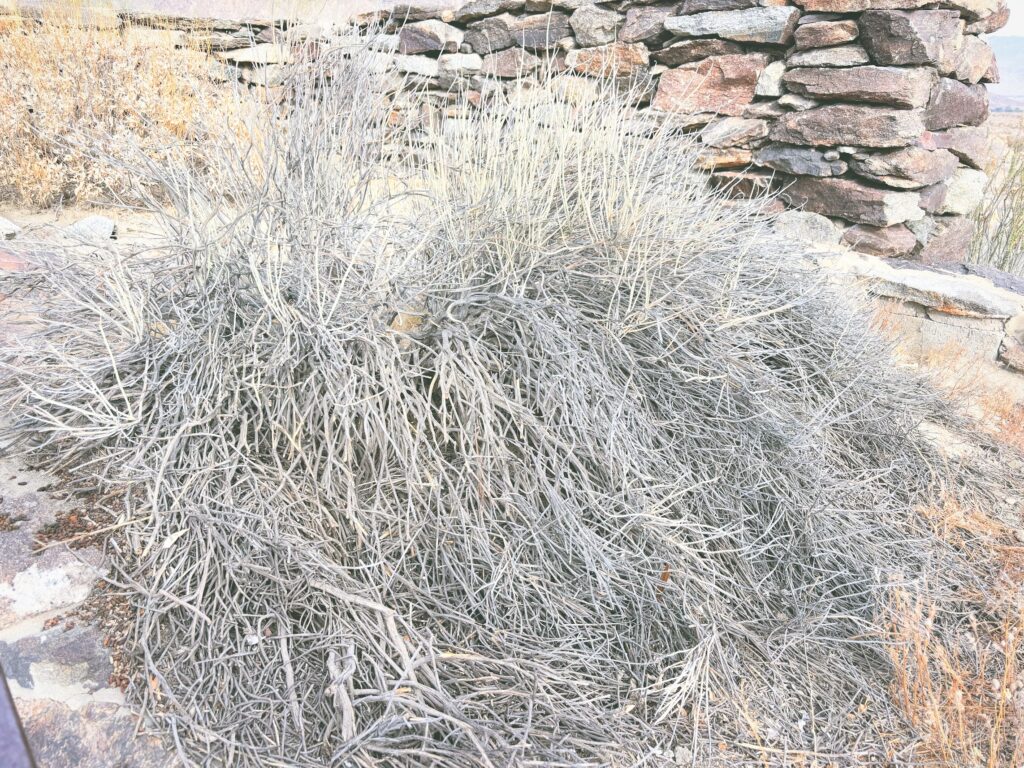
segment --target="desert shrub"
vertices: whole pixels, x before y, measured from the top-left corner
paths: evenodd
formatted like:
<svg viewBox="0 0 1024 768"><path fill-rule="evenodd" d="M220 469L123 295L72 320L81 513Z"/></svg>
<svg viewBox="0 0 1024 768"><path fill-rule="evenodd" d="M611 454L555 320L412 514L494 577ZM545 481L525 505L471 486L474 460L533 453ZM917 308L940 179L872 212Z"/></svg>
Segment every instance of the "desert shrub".
<svg viewBox="0 0 1024 768"><path fill-rule="evenodd" d="M119 26L92 26L82 22L83 10L69 3L44 4L44 13L21 17L6 17L0 33L0 201L40 208L74 200L90 202L120 198L134 186L126 169L107 162L97 162L97 156L109 159L124 156L137 146L155 159L187 154L187 144L181 141L195 129L198 107L212 108L223 114L222 105L215 104L214 87L208 77L208 63L201 54L152 42L158 31Z"/></svg>
<svg viewBox="0 0 1024 768"><path fill-rule="evenodd" d="M976 227L970 255L971 261L988 265L1016 274L1024 275L1024 140L1019 136L1011 142L1007 153L997 166L990 170L989 181L984 200L973 216Z"/></svg>
<svg viewBox="0 0 1024 768"><path fill-rule="evenodd" d="M13 418L6 437L37 461L122 487L128 509L116 563L139 597L137 701L193 761L312 765L630 765L745 758L785 765L792 755L853 754L885 759L885 729L909 728L891 699L892 660L882 638L893 585L946 607L935 623L942 642L970 608L951 596L985 583L990 565L964 557L913 510L929 496L937 458L917 425L946 417L941 403L920 381L899 370L867 319L802 263L794 247L771 238L757 206L721 199L693 169L692 151L669 124L640 130L609 93L584 109L562 104L540 86L424 122L397 121L378 82L355 62L328 57L309 77L293 82L290 116L268 113L247 140L207 146L207 173L140 159L133 172L166 226L166 238L140 252L39 248L32 295L44 322L4 351L0 397Z"/></svg>

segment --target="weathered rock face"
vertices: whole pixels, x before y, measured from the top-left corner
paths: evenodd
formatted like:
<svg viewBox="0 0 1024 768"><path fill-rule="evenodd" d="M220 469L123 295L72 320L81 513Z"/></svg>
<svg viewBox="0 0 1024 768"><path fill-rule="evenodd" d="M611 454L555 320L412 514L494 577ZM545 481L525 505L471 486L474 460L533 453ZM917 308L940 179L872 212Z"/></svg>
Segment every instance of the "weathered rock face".
<svg viewBox="0 0 1024 768"><path fill-rule="evenodd" d="M748 146L752 143L767 136L769 124L767 120L738 117L725 117L711 122L702 130L700 136L703 143L718 148L726 148L740 146Z"/></svg>
<svg viewBox="0 0 1024 768"><path fill-rule="evenodd" d="M962 22L957 11L928 10L911 12L897 11L870 11L862 14L858 22L861 30L860 40L874 62L885 65L935 65L943 74L952 71L955 67L958 54L963 44Z"/></svg>
<svg viewBox="0 0 1024 768"><path fill-rule="evenodd" d="M837 152L826 152L815 148L794 146L782 144L769 144L757 150L754 157L755 164L792 175L821 177L840 176L848 171L848 164L841 160Z"/></svg>
<svg viewBox="0 0 1024 768"><path fill-rule="evenodd" d="M873 187L846 178L823 178L801 177L785 188L781 194L791 205L809 211L854 222L880 227L887 227L922 218L924 213L918 205L919 195L914 192L902 192Z"/></svg>
<svg viewBox="0 0 1024 768"><path fill-rule="evenodd" d="M462 30L438 20L426 20L403 26L399 33L399 52L406 55L430 52L445 52L454 53L458 51L463 41L464 34Z"/></svg>
<svg viewBox="0 0 1024 768"><path fill-rule="evenodd" d="M566 66L577 73L596 76L604 76L627 77L634 76L646 70L649 62L649 51L643 44L612 43L608 45L587 49L576 49L569 51L566 57Z"/></svg>
<svg viewBox="0 0 1024 768"><path fill-rule="evenodd" d="M691 113L716 113L726 115L740 115L745 105L753 101L755 88L759 74L767 65L767 58L764 54L720 55L662 73L652 108L665 111Z"/></svg>
<svg viewBox="0 0 1024 768"><path fill-rule="evenodd" d="M614 41L625 17L616 12L593 5L585 5L574 11L570 18L570 24L578 44L584 47L589 47L605 45Z"/></svg>
<svg viewBox="0 0 1024 768"><path fill-rule="evenodd" d="M918 141L925 128L920 115L914 111L843 104L834 104L782 116L769 135L774 140L787 143L822 146L857 146L882 148L907 146Z"/></svg>
<svg viewBox="0 0 1024 768"><path fill-rule="evenodd" d="M789 70L783 77L783 82L789 91L820 100L835 100L863 102L913 108L921 108L928 104L932 89L937 79L934 69L921 67L893 67L863 66L846 68L797 68Z"/></svg>
<svg viewBox="0 0 1024 768"><path fill-rule="evenodd" d="M798 9L788 6L774 6L731 11L718 11L682 16L668 17L664 24L666 31L679 36L690 37L715 36L740 42L776 44L786 44L792 37L800 14Z"/></svg>
<svg viewBox="0 0 1024 768"><path fill-rule="evenodd" d="M484 56L482 66L481 73L487 76L502 78L515 78L523 76L536 70L542 65L542 60L538 57L522 48L517 47L503 50Z"/></svg>
<svg viewBox="0 0 1024 768"><path fill-rule="evenodd" d="M665 20L675 12L675 5L656 5L654 6L640 6L626 10L625 20L618 32L618 39L622 42L646 42L665 33L664 24Z"/></svg>
<svg viewBox="0 0 1024 768"><path fill-rule="evenodd" d="M859 28L857 22L853 20L844 20L831 22L827 21L800 24L794 32L795 46L797 50L834 46L855 40L859 34Z"/></svg>
<svg viewBox="0 0 1024 768"><path fill-rule="evenodd" d="M572 29L569 23L569 17L560 11L549 13L519 17L509 26L514 42L522 47L537 50L549 50L555 48L559 41L572 35Z"/></svg>
<svg viewBox="0 0 1024 768"><path fill-rule="evenodd" d="M985 122L989 114L987 90L981 85L968 85L949 78L940 78L932 93L929 103L924 114L924 124L929 131L937 131L958 126L978 126Z"/></svg>
<svg viewBox="0 0 1024 768"><path fill-rule="evenodd" d="M903 189L917 189L939 183L949 178L957 170L958 158L952 153L942 149L931 151L918 147L908 147L897 151L872 155L851 161L851 166L854 172L875 182L891 187Z"/></svg>
<svg viewBox="0 0 1024 768"><path fill-rule="evenodd" d="M911 230L903 224L899 224L886 227L876 227L862 224L858 224L847 229L841 239L852 248L857 251L887 258L909 255L917 246L917 239Z"/></svg>
<svg viewBox="0 0 1024 768"><path fill-rule="evenodd" d="M922 138L922 146L927 149L947 149L955 155L964 163L973 168L982 168L986 165L990 152L990 137L987 129L976 127L956 127L940 132L926 131Z"/></svg>
<svg viewBox="0 0 1024 768"><path fill-rule="evenodd" d="M828 48L806 50L793 53L786 60L787 65L793 67L847 67L863 65L870 63L870 58L863 46L854 44Z"/></svg>
<svg viewBox="0 0 1024 768"><path fill-rule="evenodd" d="M513 46L516 42L512 32L512 26L516 19L510 14L505 13L471 23L466 30L463 41L470 46L474 52L484 54L499 51Z"/></svg>
<svg viewBox="0 0 1024 768"><path fill-rule="evenodd" d="M652 53L652 58L658 63L666 66L673 67L713 57L743 53L742 46L734 42L716 39L694 39L675 42L662 49Z"/></svg>

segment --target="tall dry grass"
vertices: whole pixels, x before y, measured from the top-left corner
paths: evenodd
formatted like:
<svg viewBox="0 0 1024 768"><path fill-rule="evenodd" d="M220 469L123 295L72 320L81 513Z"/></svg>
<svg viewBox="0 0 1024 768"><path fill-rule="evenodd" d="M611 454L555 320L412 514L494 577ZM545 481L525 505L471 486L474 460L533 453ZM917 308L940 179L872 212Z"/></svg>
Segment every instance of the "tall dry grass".
<svg viewBox="0 0 1024 768"><path fill-rule="evenodd" d="M983 204L975 210L976 234L971 246L970 261L988 265L1015 274L1024 275L1024 134L1019 132L1010 141L1008 150L989 171L989 183Z"/></svg>

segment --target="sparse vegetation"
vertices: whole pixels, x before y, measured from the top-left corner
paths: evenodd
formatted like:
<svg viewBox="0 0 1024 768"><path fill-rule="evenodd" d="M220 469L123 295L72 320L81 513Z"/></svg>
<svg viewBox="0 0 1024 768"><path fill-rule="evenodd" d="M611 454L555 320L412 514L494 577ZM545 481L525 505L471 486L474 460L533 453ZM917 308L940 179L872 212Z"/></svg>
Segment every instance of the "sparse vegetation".
<svg viewBox="0 0 1024 768"><path fill-rule="evenodd" d="M984 201L975 212L973 216L976 228L970 256L971 261L988 265L1015 274L1024 275L1024 135L1018 130L1009 140L1008 150L989 170L989 183Z"/></svg>

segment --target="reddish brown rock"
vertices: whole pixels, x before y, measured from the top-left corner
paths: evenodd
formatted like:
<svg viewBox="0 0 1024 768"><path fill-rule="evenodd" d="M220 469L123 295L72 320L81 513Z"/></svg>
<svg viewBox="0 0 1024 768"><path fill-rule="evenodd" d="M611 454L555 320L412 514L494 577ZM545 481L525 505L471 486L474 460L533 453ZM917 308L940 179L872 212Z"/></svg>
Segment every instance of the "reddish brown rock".
<svg viewBox="0 0 1024 768"><path fill-rule="evenodd" d="M746 105L753 101L758 76L768 63L767 57L762 54L720 55L663 72L651 107L658 110L689 113L713 112L723 115L740 115Z"/></svg>
<svg viewBox="0 0 1024 768"><path fill-rule="evenodd" d="M971 22L965 30L970 34L990 34L1003 28L1009 22L1009 8L1005 0L1001 0L998 9L991 14L979 20Z"/></svg>
<svg viewBox="0 0 1024 768"><path fill-rule="evenodd" d="M733 147L725 149L711 148L703 149L696 154L695 165L702 170L709 170L739 168L744 168L752 164L752 155L751 150Z"/></svg>
<svg viewBox="0 0 1024 768"><path fill-rule="evenodd" d="M967 259L974 234L974 223L970 218L962 216L938 216L933 219L931 230L918 256L922 262L929 263L963 262Z"/></svg>
<svg viewBox="0 0 1024 768"><path fill-rule="evenodd" d="M924 128L920 114L915 111L893 109L882 107L834 104L782 116L770 134L774 140L792 144L827 146L841 146L846 145L882 148L907 146L919 140Z"/></svg>
<svg viewBox="0 0 1024 768"><path fill-rule="evenodd" d="M847 229L843 235L842 240L854 250L885 258L890 258L909 255L917 246L917 239L911 230L902 224L885 227L878 227L861 224L857 224Z"/></svg>
<svg viewBox="0 0 1024 768"><path fill-rule="evenodd" d="M843 20L832 22L818 22L799 25L794 34L795 46L797 50L835 46L855 40L859 34L859 28L855 20Z"/></svg>
<svg viewBox="0 0 1024 768"><path fill-rule="evenodd" d="M641 43L615 43L594 48L574 49L566 54L566 64L568 68L580 74L599 76L634 77L647 71L649 60L649 50Z"/></svg>
<svg viewBox="0 0 1024 768"><path fill-rule="evenodd" d="M737 117L723 117L715 120L708 124L701 132L700 136L703 143L713 147L722 148L741 146L749 146L750 144L766 137L768 133L768 124L767 120Z"/></svg>
<svg viewBox="0 0 1024 768"><path fill-rule="evenodd" d="M821 100L838 100L872 103L914 108L927 106L936 78L934 70L926 67L894 67L864 66L845 68L794 68L785 73L782 80L790 92Z"/></svg>
<svg viewBox="0 0 1024 768"><path fill-rule="evenodd" d="M541 65L542 60L538 57L522 48L510 48L484 56L481 73L488 76L502 78L516 78L534 71Z"/></svg>
<svg viewBox="0 0 1024 768"><path fill-rule="evenodd" d="M919 195L915 192L895 191L868 186L850 179L836 178L799 177L782 191L781 196L794 207L828 216L879 227L886 227L918 219L925 215L918 205Z"/></svg>
<svg viewBox="0 0 1024 768"><path fill-rule="evenodd" d="M403 26L399 33L399 53L406 55L428 52L442 52L453 53L458 51L463 41L463 32L457 28L437 19L420 21Z"/></svg>
<svg viewBox="0 0 1024 768"><path fill-rule="evenodd" d="M986 166L990 152L990 139L988 130L983 127L956 127L945 131L939 132L926 131L922 136L922 146L927 149L945 149L950 151L966 164L974 168L982 169Z"/></svg>
<svg viewBox="0 0 1024 768"><path fill-rule="evenodd" d="M572 31L567 14L559 12L523 16L516 19L510 24L510 29L514 42L522 47L537 50L551 50L557 46L558 41L572 35Z"/></svg>
<svg viewBox="0 0 1024 768"><path fill-rule="evenodd" d="M625 20L618 33L618 39L622 42L645 42L653 39L665 33L664 26L664 20L675 12L675 5L656 5L654 6L642 6L631 8L626 11Z"/></svg>
<svg viewBox="0 0 1024 768"><path fill-rule="evenodd" d="M932 92L930 100L924 114L925 127L932 132L958 126L978 126L986 121L989 113L988 93L983 85L967 85L949 78L940 78Z"/></svg>
<svg viewBox="0 0 1024 768"><path fill-rule="evenodd" d="M955 79L972 84L982 81L986 76L994 64L995 58L992 50L988 43L973 35L969 35L964 38L964 43L957 56L954 68L951 74Z"/></svg>
<svg viewBox="0 0 1024 768"><path fill-rule="evenodd" d="M858 22L861 30L860 41L875 63L885 65L931 64L936 66L944 73L951 71L955 66L957 55L963 42L962 23L958 13L954 11L939 10L911 11L869 11L862 14Z"/></svg>
<svg viewBox="0 0 1024 768"><path fill-rule="evenodd" d="M671 67L679 66L683 64L700 61L711 57L744 53L741 45L735 42L711 38L678 41L662 49L653 52L652 57L655 62Z"/></svg>
<svg viewBox="0 0 1024 768"><path fill-rule="evenodd" d="M918 189L945 181L950 178L958 166L959 162L957 157L949 151L942 149L931 151L918 147L908 147L892 152L882 153L852 160L851 167L856 173L878 183L901 189Z"/></svg>
<svg viewBox="0 0 1024 768"><path fill-rule="evenodd" d="M488 18L469 24L464 36L464 42L470 46L474 52L483 54L491 53L511 47L516 43L512 33L512 27L516 18L507 13Z"/></svg>

